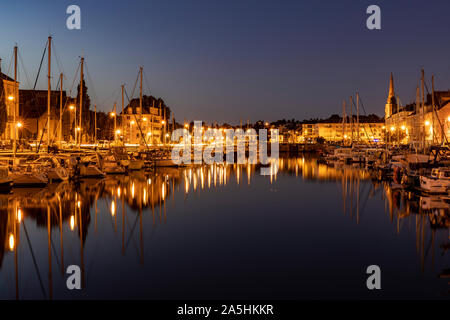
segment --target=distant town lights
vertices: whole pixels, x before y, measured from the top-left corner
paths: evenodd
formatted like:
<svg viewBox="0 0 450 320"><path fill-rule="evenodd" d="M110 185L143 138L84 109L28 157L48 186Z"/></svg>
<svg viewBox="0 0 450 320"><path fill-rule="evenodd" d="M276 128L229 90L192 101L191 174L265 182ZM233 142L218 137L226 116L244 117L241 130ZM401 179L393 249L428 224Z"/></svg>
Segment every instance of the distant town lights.
<svg viewBox="0 0 450 320"><path fill-rule="evenodd" d="M75 106L74 105L70 105L69 108L72 112L75 108Z"/></svg>
<svg viewBox="0 0 450 320"><path fill-rule="evenodd" d="M425 125L428 126L430 125L430 123L427 119L427 121L425 121Z"/></svg>
<svg viewBox="0 0 450 320"><path fill-rule="evenodd" d="M395 127L393 126L389 129L392 131L396 130L395 129Z"/></svg>
<svg viewBox="0 0 450 320"><path fill-rule="evenodd" d="M145 116L143 119L143 121L147 121L148 120Z"/></svg>
<svg viewBox="0 0 450 320"><path fill-rule="evenodd" d="M76 128L77 131L81 131L81 128L79 127Z"/></svg>
<svg viewBox="0 0 450 320"><path fill-rule="evenodd" d="M164 119L163 121L162 119L161 124L163 124L164 126L165 122Z"/></svg>
<svg viewBox="0 0 450 320"><path fill-rule="evenodd" d="M10 101L14 100L14 97L12 96L8 96L8 100Z"/></svg>
<svg viewBox="0 0 450 320"><path fill-rule="evenodd" d="M19 128L20 128L24 125L20 122L19 122L15 125Z"/></svg>
<svg viewBox="0 0 450 320"><path fill-rule="evenodd" d="M121 134L121 130L119 128L117 131L116 129L116 134Z"/></svg>
<svg viewBox="0 0 450 320"><path fill-rule="evenodd" d="M135 121L133 120L129 123L132 125L136 124L135 123Z"/></svg>
<svg viewBox="0 0 450 320"><path fill-rule="evenodd" d="M405 130L406 128L403 124L401 127L402 130Z"/></svg>
<svg viewBox="0 0 450 320"><path fill-rule="evenodd" d="M115 115L115 112L111 112L110 115L111 117L115 117L116 113Z"/></svg>

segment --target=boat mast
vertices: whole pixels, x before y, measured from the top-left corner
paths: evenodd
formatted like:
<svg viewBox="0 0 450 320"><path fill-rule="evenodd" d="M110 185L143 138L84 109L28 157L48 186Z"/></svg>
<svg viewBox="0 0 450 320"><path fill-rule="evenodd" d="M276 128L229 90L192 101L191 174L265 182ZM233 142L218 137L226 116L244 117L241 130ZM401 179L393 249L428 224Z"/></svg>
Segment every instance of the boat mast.
<svg viewBox="0 0 450 320"><path fill-rule="evenodd" d="M18 51L17 44L14 48L14 62L15 60L14 67L14 96L15 94L13 106L14 107L13 118L13 165L15 165L16 149L16 133L17 127L16 120L17 98L18 100L17 89L17 49Z"/></svg>
<svg viewBox="0 0 450 320"><path fill-rule="evenodd" d="M113 140L116 140L116 117L117 117L116 110L116 102L114 102L114 137L115 139Z"/></svg>
<svg viewBox="0 0 450 320"><path fill-rule="evenodd" d="M360 132L359 129L359 94L360 93L356 92L357 111L357 124L356 128L357 134L357 143L359 143Z"/></svg>
<svg viewBox="0 0 450 320"><path fill-rule="evenodd" d="M142 116L142 91L143 73L143 67L140 67L140 103L139 120L138 118L139 123L140 123ZM145 139L145 137L141 137L144 139ZM142 136L142 131L141 134ZM140 140L139 143L140 145ZM145 141L144 142L145 144Z"/></svg>
<svg viewBox="0 0 450 320"><path fill-rule="evenodd" d="M121 124L121 130L122 128L121 132L123 136L124 134L124 86L123 83L121 87L122 95L122 107Z"/></svg>
<svg viewBox="0 0 450 320"><path fill-rule="evenodd" d="M82 131L82 115L83 97L83 78L84 76L83 71L84 61L84 57L81 57L80 79L80 103L79 122L79 148L81 148L82 136L81 129Z"/></svg>
<svg viewBox="0 0 450 320"><path fill-rule="evenodd" d="M47 108L47 150L49 150L50 146L50 122L51 116L50 118L51 92L51 42L52 38L50 35L48 38L48 87Z"/></svg>
<svg viewBox="0 0 450 320"><path fill-rule="evenodd" d="M62 119L63 97L63 73L61 73L60 76L60 103L59 128L59 142L61 148L62 146Z"/></svg>
<svg viewBox="0 0 450 320"><path fill-rule="evenodd" d="M345 100L342 101L343 107L343 112L342 129L342 133L343 143L343 147L345 144L345 121L346 115L345 111L346 112L345 108L346 108Z"/></svg>
<svg viewBox="0 0 450 320"><path fill-rule="evenodd" d="M420 131L423 131L422 137L422 141L423 143L422 148L425 149L425 135L424 118L425 114L424 105L425 104L424 99L424 71L422 68L421 73L421 84L422 98L421 117L421 128L423 128L424 129Z"/></svg>
<svg viewBox="0 0 450 320"><path fill-rule="evenodd" d="M350 116L351 132L351 146L353 146L353 117L352 112L353 102L353 98L351 95L350 100Z"/></svg>
<svg viewBox="0 0 450 320"><path fill-rule="evenodd" d="M95 115L94 122L94 143L96 146L97 142L97 114L96 103L94 106Z"/></svg>

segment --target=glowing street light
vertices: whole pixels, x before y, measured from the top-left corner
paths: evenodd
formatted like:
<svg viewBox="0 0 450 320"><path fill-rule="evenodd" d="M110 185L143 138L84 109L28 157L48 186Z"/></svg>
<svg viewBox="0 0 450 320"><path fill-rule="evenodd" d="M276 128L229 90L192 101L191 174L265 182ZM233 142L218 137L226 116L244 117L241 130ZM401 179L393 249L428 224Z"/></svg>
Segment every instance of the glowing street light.
<svg viewBox="0 0 450 320"><path fill-rule="evenodd" d="M20 122L19 122L15 124L17 125L16 126L19 128L20 128L24 125Z"/></svg>
<svg viewBox="0 0 450 320"><path fill-rule="evenodd" d="M116 129L116 134L121 134L121 130L119 128L117 131Z"/></svg>
<svg viewBox="0 0 450 320"><path fill-rule="evenodd" d="M162 119L161 124L163 124L164 126L165 122L164 119L163 121Z"/></svg>
<svg viewBox="0 0 450 320"><path fill-rule="evenodd" d="M132 125L136 124L135 123L135 121L133 120L129 123Z"/></svg>
<svg viewBox="0 0 450 320"><path fill-rule="evenodd" d="M11 251L14 250L15 244L14 234L13 236L12 232L9 237L9 248Z"/></svg>
<svg viewBox="0 0 450 320"><path fill-rule="evenodd" d="M425 121L425 125L428 126L430 125L430 123L427 119L427 121Z"/></svg>
<svg viewBox="0 0 450 320"><path fill-rule="evenodd" d="M116 116L115 112L111 112L110 115L111 117L115 117Z"/></svg>
<svg viewBox="0 0 450 320"><path fill-rule="evenodd" d="M14 99L14 96L8 96L8 100L11 101L15 100Z"/></svg>
<svg viewBox="0 0 450 320"><path fill-rule="evenodd" d="M396 130L395 129L395 127L393 126L389 129L392 131Z"/></svg>
<svg viewBox="0 0 450 320"><path fill-rule="evenodd" d="M75 106L74 105L70 105L69 108L69 110L73 111L74 109L75 111Z"/></svg>
<svg viewBox="0 0 450 320"><path fill-rule="evenodd" d="M403 131L407 128L403 125L402 124L401 128Z"/></svg>
<svg viewBox="0 0 450 320"><path fill-rule="evenodd" d="M76 128L77 131L81 131L81 128L79 127Z"/></svg>

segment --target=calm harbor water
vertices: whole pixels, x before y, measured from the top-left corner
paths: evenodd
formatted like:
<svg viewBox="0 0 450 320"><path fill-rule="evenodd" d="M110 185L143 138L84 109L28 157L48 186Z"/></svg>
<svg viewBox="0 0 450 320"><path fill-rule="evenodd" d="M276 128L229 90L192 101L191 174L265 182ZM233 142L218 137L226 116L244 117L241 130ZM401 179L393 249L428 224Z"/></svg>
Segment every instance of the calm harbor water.
<svg viewBox="0 0 450 320"><path fill-rule="evenodd" d="M69 183L53 184L44 189L14 189L12 194L0 196L0 299L125 299L129 298L172 299L225 299L230 298L281 299L364 298L373 299L416 298L449 298L450 238L449 204L439 197L426 197L391 188L387 183L371 182L368 170L352 167L332 167L318 163L315 158L300 157L279 160L279 170L276 176L261 176L257 167L241 165L190 167L178 169L162 169L148 175L138 172L125 176L110 176L102 180L88 180L76 185ZM67 290L65 269L70 265L80 265L84 290ZM366 267L373 264L381 267L381 290L369 291L366 287Z"/></svg>

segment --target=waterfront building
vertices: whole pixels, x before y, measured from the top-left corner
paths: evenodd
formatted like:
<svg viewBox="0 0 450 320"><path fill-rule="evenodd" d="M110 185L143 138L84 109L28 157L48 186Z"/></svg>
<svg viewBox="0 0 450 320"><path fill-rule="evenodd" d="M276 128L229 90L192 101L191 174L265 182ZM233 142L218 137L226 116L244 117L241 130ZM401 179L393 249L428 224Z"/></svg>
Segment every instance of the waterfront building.
<svg viewBox="0 0 450 320"><path fill-rule="evenodd" d="M337 143L343 141L347 144L349 144L353 141L355 143L359 142L364 143L382 142L384 133L384 122L381 120L372 120L368 123L366 118L360 115L360 122L358 127L354 122L353 124L349 123L349 119L347 119L345 124L342 123L342 118L339 117L333 122L325 120L302 124L302 142L307 143L317 141L318 138L322 138L327 142Z"/></svg>
<svg viewBox="0 0 450 320"><path fill-rule="evenodd" d="M21 90L19 92L20 101L19 108L19 118L23 125L21 129L20 137L23 138L34 139L40 141L47 141L47 134L48 128L47 123L48 119L47 114L47 108L48 90ZM51 91L50 98L50 139L53 141L57 141L59 132L59 123L60 103L61 91ZM62 93L63 111L65 106L66 112L63 112L62 123L62 134L63 140L70 140L72 112L66 107L71 98L67 97L65 90Z"/></svg>
<svg viewBox="0 0 450 320"><path fill-rule="evenodd" d="M0 136L1 140L9 140L13 139L14 135L14 129L17 127L14 123L14 112L16 116L16 124L19 113L19 82L15 82L13 79L2 73L0 68L0 132Z"/></svg>
<svg viewBox="0 0 450 320"><path fill-rule="evenodd" d="M388 96L385 108L385 113L386 129L388 142L395 144L409 144L415 147L425 147L434 144L439 144L446 143L450 136L450 91L434 91L434 98L431 93L423 94L422 89L426 86L418 86L416 92L416 102L402 106L395 94L393 77L391 73Z"/></svg>
<svg viewBox="0 0 450 320"><path fill-rule="evenodd" d="M164 141L163 136L167 134L168 115L167 108L163 105L162 101L157 102L153 99L148 99L144 96L142 108L142 113L139 104L139 99L132 99L129 105L124 108L124 113L120 115L122 120L122 128L116 129L116 134L120 135L125 143L130 144L148 144L150 145L163 143ZM166 142L170 141L166 136Z"/></svg>

